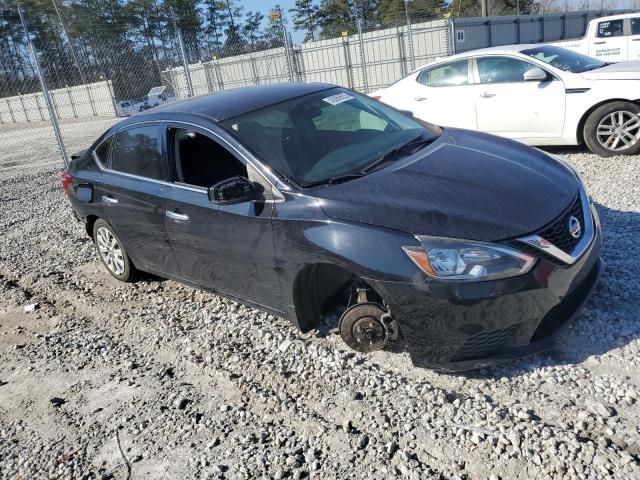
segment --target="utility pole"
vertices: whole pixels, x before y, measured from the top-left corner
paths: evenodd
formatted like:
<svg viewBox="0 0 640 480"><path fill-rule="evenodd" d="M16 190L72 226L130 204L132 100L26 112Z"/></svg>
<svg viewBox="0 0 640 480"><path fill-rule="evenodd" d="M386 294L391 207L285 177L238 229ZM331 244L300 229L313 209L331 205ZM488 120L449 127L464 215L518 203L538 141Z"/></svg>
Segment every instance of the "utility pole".
<svg viewBox="0 0 640 480"><path fill-rule="evenodd" d="M487 15L487 1L489 0L480 0L481 4L481 15L482 17L486 17Z"/></svg>

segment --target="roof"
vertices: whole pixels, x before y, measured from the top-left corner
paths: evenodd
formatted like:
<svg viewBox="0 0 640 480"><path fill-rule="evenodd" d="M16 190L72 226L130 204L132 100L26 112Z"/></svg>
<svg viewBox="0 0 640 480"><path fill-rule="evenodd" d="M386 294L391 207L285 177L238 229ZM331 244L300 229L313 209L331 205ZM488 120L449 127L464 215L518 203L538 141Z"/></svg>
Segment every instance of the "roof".
<svg viewBox="0 0 640 480"><path fill-rule="evenodd" d="M336 85L316 83L280 83L232 89L179 101L171 102L133 116L139 121L147 116L154 116L159 113L201 114L217 122L223 121L236 116L305 95L336 87Z"/></svg>

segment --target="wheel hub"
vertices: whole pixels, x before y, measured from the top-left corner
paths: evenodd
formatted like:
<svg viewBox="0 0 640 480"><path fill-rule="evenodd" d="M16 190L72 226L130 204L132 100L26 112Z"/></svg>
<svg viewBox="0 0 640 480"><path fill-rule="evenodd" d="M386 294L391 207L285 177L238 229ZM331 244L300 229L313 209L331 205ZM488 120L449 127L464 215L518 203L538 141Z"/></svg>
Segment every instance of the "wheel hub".
<svg viewBox="0 0 640 480"><path fill-rule="evenodd" d="M385 347L389 341L397 337L397 329L393 320L386 310L374 303L358 303L345 311L340 320L339 329L342 338L352 349L362 352L369 352L379 350Z"/></svg>
<svg viewBox="0 0 640 480"><path fill-rule="evenodd" d="M116 275L121 275L125 269L124 256L119 244L113 234L108 229L101 227L97 230L96 237L96 241L99 253L103 261L109 270Z"/></svg>
<svg viewBox="0 0 640 480"><path fill-rule="evenodd" d="M632 112L626 111L616 111L604 117L597 126L597 138L599 143L605 148L611 151L623 151L634 146L640 139L640 116Z"/></svg>

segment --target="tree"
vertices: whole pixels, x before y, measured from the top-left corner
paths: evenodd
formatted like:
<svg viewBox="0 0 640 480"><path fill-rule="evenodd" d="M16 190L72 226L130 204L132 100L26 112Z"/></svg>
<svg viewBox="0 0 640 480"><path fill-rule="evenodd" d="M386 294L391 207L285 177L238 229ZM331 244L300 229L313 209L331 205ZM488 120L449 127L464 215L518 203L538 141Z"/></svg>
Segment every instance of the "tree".
<svg viewBox="0 0 640 480"><path fill-rule="evenodd" d="M423 19L436 16L442 13L446 8L446 4L444 0L412 0L407 4L408 12L413 22ZM405 22L405 5L404 0L381 0L379 7L379 19L383 25L394 25Z"/></svg>
<svg viewBox="0 0 640 480"><path fill-rule="evenodd" d="M355 17L351 8L351 3L347 0L322 0L319 10L318 22L322 30L322 37L328 38L340 35L340 32L354 26Z"/></svg>
<svg viewBox="0 0 640 480"><path fill-rule="evenodd" d="M247 39L254 49L259 43L261 39L260 30L262 23L264 19L264 15L260 12L251 12L250 10L247 14L243 28L243 33L246 39Z"/></svg>
<svg viewBox="0 0 640 480"><path fill-rule="evenodd" d="M314 5L312 0L296 0L295 6L288 11L293 13L293 28L296 30L306 30L304 41L313 40L318 25L319 13L318 6Z"/></svg>
<svg viewBox="0 0 640 480"><path fill-rule="evenodd" d="M227 8L226 3L220 0L206 0L206 15L205 13L206 25L204 31L206 35L206 42L211 50L215 52L219 55L221 54L222 40L226 23L227 15Z"/></svg>
<svg viewBox="0 0 640 480"><path fill-rule="evenodd" d="M224 4L226 5L226 28L224 32L226 35L226 40L224 46L225 54L234 54L238 53L238 50L242 48L242 35L241 26L239 21L242 15L243 6L238 6L235 4L235 0L224 0Z"/></svg>

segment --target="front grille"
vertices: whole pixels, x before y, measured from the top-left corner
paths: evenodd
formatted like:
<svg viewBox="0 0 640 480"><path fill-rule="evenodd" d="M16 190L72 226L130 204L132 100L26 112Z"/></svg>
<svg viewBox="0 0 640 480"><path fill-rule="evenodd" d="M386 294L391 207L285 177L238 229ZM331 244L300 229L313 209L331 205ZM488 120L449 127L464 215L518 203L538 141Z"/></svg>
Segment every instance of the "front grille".
<svg viewBox="0 0 640 480"><path fill-rule="evenodd" d="M584 234L586 228L584 218L584 214L580 197L578 194L568 209L549 225L536 233L538 235L566 253L571 254ZM581 234L578 238L574 238L569 231L569 218L572 216L576 217L579 221L582 228Z"/></svg>
<svg viewBox="0 0 640 480"><path fill-rule="evenodd" d="M499 350L511 342L517 333L521 324L517 323L504 329L500 329L482 333L469 337L459 349L451 360L451 362L480 358L495 352Z"/></svg>
<svg viewBox="0 0 640 480"><path fill-rule="evenodd" d="M533 342L544 338L555 333L569 320L583 303L597 279L599 267L597 262L582 283L572 292L563 299L561 303L551 309L539 324L531 340Z"/></svg>

